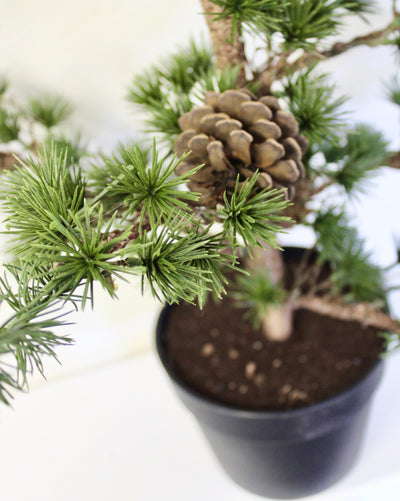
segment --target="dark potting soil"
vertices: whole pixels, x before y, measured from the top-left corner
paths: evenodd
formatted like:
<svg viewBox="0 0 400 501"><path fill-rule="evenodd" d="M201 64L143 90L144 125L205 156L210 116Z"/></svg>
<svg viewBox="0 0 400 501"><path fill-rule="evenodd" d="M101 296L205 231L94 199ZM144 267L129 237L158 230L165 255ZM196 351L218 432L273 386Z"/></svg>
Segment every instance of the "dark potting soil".
<svg viewBox="0 0 400 501"><path fill-rule="evenodd" d="M304 309L295 311L293 335L286 342L270 342L260 330L255 330L250 322L243 318L243 310L235 307L228 297L222 301L209 301L202 311L193 305L181 304L172 310L167 326L166 341L171 364L183 380L202 394L235 407L270 410L284 410L306 406L334 396L359 380L377 359L383 348L383 341L375 328L362 326L357 322L336 319Z"/></svg>

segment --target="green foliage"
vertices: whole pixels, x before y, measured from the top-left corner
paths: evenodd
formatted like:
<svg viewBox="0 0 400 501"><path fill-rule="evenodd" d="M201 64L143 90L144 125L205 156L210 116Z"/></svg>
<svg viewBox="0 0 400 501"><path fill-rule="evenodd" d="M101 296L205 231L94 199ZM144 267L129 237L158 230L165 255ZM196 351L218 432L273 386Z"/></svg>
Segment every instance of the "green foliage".
<svg viewBox="0 0 400 501"><path fill-rule="evenodd" d="M316 143L320 142L328 137L334 137L340 127L344 125L343 117L344 113L341 108L347 99L344 97L335 97L335 86L327 83L328 76L316 74L312 68L296 77L289 78L284 87L284 91L289 101L289 106L290 110L298 121L301 133L309 139L311 143Z"/></svg>
<svg viewBox="0 0 400 501"><path fill-rule="evenodd" d="M153 69L159 77L169 83L179 91L187 94L201 77L209 72L210 68L214 68L214 64L211 51L207 49L204 45L197 45L192 39L188 46L176 53L165 59L163 63L157 68Z"/></svg>
<svg viewBox="0 0 400 501"><path fill-rule="evenodd" d="M290 0L284 9L284 16L279 26L279 30L282 34L286 45L291 48L310 48L316 45L316 42L326 37L336 34L341 19L338 15L336 2L311 0Z"/></svg>
<svg viewBox="0 0 400 501"><path fill-rule="evenodd" d="M191 110L199 100L203 100L205 91L210 90L221 92L228 89L236 87L236 82L239 72L239 67L227 68L220 73L213 61L211 52L203 46L198 46L192 40L189 45L157 65L152 66L148 71L141 75L136 76L128 91L128 100L140 106L148 115L145 121L148 128L146 132L160 133L162 138L169 146L173 145L176 138L181 132L178 121L183 114Z"/></svg>
<svg viewBox="0 0 400 501"><path fill-rule="evenodd" d="M302 48L308 50L313 50L321 41L338 33L339 29L343 24L345 14L356 14L361 16L373 12L375 2L368 0L361 0L357 1L347 0L290 0L283 5L283 13L280 19L277 31L282 34L286 48L293 49Z"/></svg>
<svg viewBox="0 0 400 501"><path fill-rule="evenodd" d="M343 186L348 194L354 194L358 192L364 192L368 181L376 170L383 165L389 156L388 145L381 132L375 130L370 126L362 124L357 124L353 130L348 131L343 142L339 143L327 143L322 149L328 161L332 161L336 163L335 169L329 172L330 177Z"/></svg>
<svg viewBox="0 0 400 501"><path fill-rule="evenodd" d="M9 84L8 80L4 77L0 77L0 101L2 97L6 92L9 86Z"/></svg>
<svg viewBox="0 0 400 501"><path fill-rule="evenodd" d="M120 193L112 193L109 189L111 183L120 173L122 166L131 164L130 153L134 151L140 156L140 163L147 165L150 160L150 148L143 144L145 142L134 142L125 144L121 143L117 145L116 149L111 155L107 155L100 153L98 158L92 163L91 168L88 174L89 179L88 183L91 190L91 195L96 196L107 190L107 196L102 196L102 203L107 212L113 212L121 207L121 197Z"/></svg>
<svg viewBox="0 0 400 501"><path fill-rule="evenodd" d="M138 253L139 260L145 271L145 275L154 296L171 304L181 299L190 302L198 301L200 305L204 302L207 292L211 291L220 296L224 289L224 278L220 270L221 263L230 263L233 258L220 252L226 247L221 235L211 235L207 230L202 231L199 225L189 230L186 222L175 218L167 222L161 231L153 230L150 235L143 235Z"/></svg>
<svg viewBox="0 0 400 501"><path fill-rule="evenodd" d="M72 112L72 105L62 97L48 94L42 97L33 97L29 102L28 107L28 111L34 120L40 123L49 129L57 125L69 117Z"/></svg>
<svg viewBox="0 0 400 501"><path fill-rule="evenodd" d="M17 114L6 109L0 107L0 142L6 143L18 139L19 133L20 131L19 118Z"/></svg>
<svg viewBox="0 0 400 501"><path fill-rule="evenodd" d="M38 249L34 247L46 237L55 218L71 224L73 214L77 213L82 207L86 184L78 167L68 167L67 162L67 153L59 152L54 146L49 150L44 150L37 162L29 158L3 177L3 187L0 193L3 208L3 212L7 215L6 221L10 233L15 235L15 242L11 250L22 259L30 260L38 256Z"/></svg>
<svg viewBox="0 0 400 501"><path fill-rule="evenodd" d="M179 118L185 113L191 110L193 106L193 102L187 95L170 94L162 104L158 105L156 104L147 110L151 113L145 122L149 128L145 132L158 133L162 135L161 139L169 145L173 145L176 138L181 132L179 124Z"/></svg>
<svg viewBox="0 0 400 501"><path fill-rule="evenodd" d="M6 266L6 272L0 279L0 301L7 304L15 313L0 326L0 400L7 405L12 397L10 390L26 388L27 384L26 375L36 369L43 375L43 366L42 359L47 356L57 359L55 348L72 342L69 337L54 334L53 330L66 324L62 310L64 299L60 298L54 298L52 289L47 284L33 281L28 269L21 269L11 266Z"/></svg>
<svg viewBox="0 0 400 501"><path fill-rule="evenodd" d="M343 295L348 301L361 301L372 302L384 300L385 296L382 277L380 269L369 262L370 256L365 251L363 241L358 237L356 229L352 227L343 212L336 213L331 210L319 213L313 225L317 235L317 247L319 251L320 261L329 263L332 271L330 278L333 285L333 295Z"/></svg>
<svg viewBox="0 0 400 501"><path fill-rule="evenodd" d="M277 246L276 241L276 233L281 230L279 224L291 220L279 214L289 205L284 196L284 191L267 188L254 195L254 187L260 173L255 173L251 179L247 179L241 187L237 179L234 192L229 199L225 192L224 197L225 207L221 208L219 212L219 216L223 222L223 228L226 235L233 238L234 246L238 245L237 237L240 236L243 240L246 248L250 249L258 246L262 246L266 243L273 246Z"/></svg>
<svg viewBox="0 0 400 501"><path fill-rule="evenodd" d="M399 106L400 106L400 82L396 76L393 76L391 80L386 86L386 90L388 99L393 103Z"/></svg>
<svg viewBox="0 0 400 501"><path fill-rule="evenodd" d="M238 276L235 283L235 289L232 296L235 300L235 305L246 310L246 315L253 322L254 326L259 326L262 318L268 311L271 306L276 306L281 304L285 301L287 294L281 284L277 284L272 281L269 271L264 268L257 268L249 273Z"/></svg>
<svg viewBox="0 0 400 501"><path fill-rule="evenodd" d="M217 14L213 14L213 17L216 21L225 18L232 18L232 34L234 34L243 27L257 34L262 33L266 33L269 31L274 31L279 29L279 20L283 12L283 8L287 2L276 0L212 0L212 2L222 8L223 12Z"/></svg>
<svg viewBox="0 0 400 501"><path fill-rule="evenodd" d="M187 155L178 159L174 156L166 166L158 157L155 141L153 146L151 167L146 165L146 159L142 151L137 148L133 150L129 148L123 149L123 160L128 163L117 162L113 164L113 173L111 177L111 181L104 194L104 198L119 199L123 205L127 217L131 216L140 209L140 225L146 217L152 227L163 217L167 218L171 213L180 214L183 218L187 210L186 200L195 201L199 198L195 192L178 190L200 166L180 176L174 176L174 171Z"/></svg>
<svg viewBox="0 0 400 501"><path fill-rule="evenodd" d="M218 73L214 70L204 74L202 80L199 81L199 86L202 91L198 93L200 98L203 99L204 95L207 91L213 91L222 93L227 90L237 87L237 80L239 75L240 67L236 65L237 66L228 67L222 71L218 72Z"/></svg>
<svg viewBox="0 0 400 501"><path fill-rule="evenodd" d="M322 39L336 35L343 22L343 17L347 14L356 14L361 16L373 12L375 2L368 0L288 0L284 1L268 0L211 0L217 5L223 8L223 12L212 15L216 20L226 18L232 19L232 35L243 28L258 35L262 33L266 34L281 33L286 48L294 49L299 48L313 49Z"/></svg>
<svg viewBox="0 0 400 501"><path fill-rule="evenodd" d="M62 219L53 215L49 230L33 248L39 253L41 263L49 263L51 270L51 282L56 292L73 293L82 283L84 286L80 296L83 308L89 296L93 303L93 285L95 281L99 282L109 293L113 298L115 291L112 276L122 277L122 273L129 271L121 260L122 255L131 251L132 241L122 252L118 245L129 237L130 228L110 238L109 234L114 221L112 217L106 225L103 219L103 210L100 204L97 214L86 202L83 208L79 213L71 213L71 222ZM97 225L92 224L97 218Z"/></svg>
<svg viewBox="0 0 400 501"><path fill-rule="evenodd" d="M148 113L148 117L144 120L148 128L146 132L152 132L161 133L168 144L173 144L174 140L181 131L178 122L179 117L192 108L193 103L187 95L179 91L173 82L168 81L162 76L163 68L154 67L143 75L136 76L128 92L128 100L138 105ZM187 85L187 81L185 81L182 85ZM192 72L191 76L195 76Z"/></svg>
<svg viewBox="0 0 400 501"><path fill-rule="evenodd" d="M377 3L375 0L336 0L336 4L352 13L360 15L367 14L371 14L376 11Z"/></svg>
<svg viewBox="0 0 400 501"><path fill-rule="evenodd" d="M87 146L82 141L81 135L77 134L73 139L69 139L63 134L55 136L51 134L45 139L40 147L40 152L54 148L55 154L66 155L66 165L71 166L78 164L82 158L88 155Z"/></svg>
<svg viewBox="0 0 400 501"><path fill-rule="evenodd" d="M399 324L399 328L398 332L385 332L379 335L384 338L385 344L385 352L394 353L392 352L400 350L400 321Z"/></svg>
<svg viewBox="0 0 400 501"><path fill-rule="evenodd" d="M140 105L145 109L150 111L159 106L167 105L169 96L173 94L176 100L177 95L189 94L194 85L212 70L215 70L211 51L202 46L197 45L192 39L187 47L185 47L165 59L157 65L153 65L146 73L136 76L131 86L128 90L128 99L132 102Z"/></svg>

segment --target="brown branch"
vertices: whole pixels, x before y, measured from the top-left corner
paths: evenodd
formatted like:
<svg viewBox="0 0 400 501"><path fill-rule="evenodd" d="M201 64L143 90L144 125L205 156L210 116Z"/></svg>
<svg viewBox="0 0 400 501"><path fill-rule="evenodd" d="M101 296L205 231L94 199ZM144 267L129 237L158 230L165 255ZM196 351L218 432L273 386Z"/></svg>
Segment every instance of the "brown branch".
<svg viewBox="0 0 400 501"><path fill-rule="evenodd" d="M349 50L358 46L363 46L376 47L382 45L388 41L390 35L398 29L397 19L400 15L400 13L394 10L392 20L387 26L382 29L371 32L365 35L356 37L348 42L336 42L328 49L324 51L315 50L312 52L305 51L304 54L297 59L292 63L287 63L287 53L283 54L272 66L268 66L263 69L261 73L261 78L265 78L264 73L267 74L269 79L278 79L285 75L302 69L308 67L317 62L337 56Z"/></svg>
<svg viewBox="0 0 400 501"><path fill-rule="evenodd" d="M320 314L351 321L351 320L360 322L363 326L372 326L382 330L399 332L399 323L386 314L379 310L369 303L345 304L339 299L334 299L327 297L303 296L297 300L296 307L305 308L316 312Z"/></svg>
<svg viewBox="0 0 400 501"><path fill-rule="evenodd" d="M400 169L400 152L395 152L389 157L388 158L386 162L386 165L393 168Z"/></svg>
<svg viewBox="0 0 400 501"><path fill-rule="evenodd" d="M224 70L228 67L238 65L240 69L238 80L239 87L245 83L245 71L246 59L244 51L244 45L239 26L234 35L232 32L232 20L229 16L221 19L216 19L217 16L223 12L223 8L215 4L210 0L201 0L206 20L209 30L217 65L220 70Z"/></svg>

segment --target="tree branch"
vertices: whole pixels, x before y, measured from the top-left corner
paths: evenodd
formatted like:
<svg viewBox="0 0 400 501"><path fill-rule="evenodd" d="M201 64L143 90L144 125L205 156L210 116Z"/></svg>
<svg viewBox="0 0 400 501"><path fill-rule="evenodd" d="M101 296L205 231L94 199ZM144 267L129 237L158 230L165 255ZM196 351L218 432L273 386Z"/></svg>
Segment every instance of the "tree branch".
<svg viewBox="0 0 400 501"><path fill-rule="evenodd" d="M215 16L223 12L222 7L216 5L210 0L201 0L210 34L217 65L221 71L231 66L239 65L240 69L238 80L239 87L245 83L245 68L246 60L244 50L244 44L242 39L240 27L239 26L234 36L232 33L232 20L228 17L216 20Z"/></svg>
<svg viewBox="0 0 400 501"><path fill-rule="evenodd" d="M387 163L386 165L393 168L400 169L400 152L395 152L387 159Z"/></svg>
<svg viewBox="0 0 400 501"><path fill-rule="evenodd" d="M364 46L375 47L383 45L388 41L391 34L399 29L398 20L400 13L394 10L392 20L387 26L382 29L374 31L362 36L357 37L347 42L336 42L328 49L323 51L315 49L313 52L305 51L304 54L291 63L287 63L287 53L283 54L281 58L274 62L273 66L267 66L262 70L261 75L267 74L269 79L278 79L286 75L310 66L315 63L340 55L357 46Z"/></svg>

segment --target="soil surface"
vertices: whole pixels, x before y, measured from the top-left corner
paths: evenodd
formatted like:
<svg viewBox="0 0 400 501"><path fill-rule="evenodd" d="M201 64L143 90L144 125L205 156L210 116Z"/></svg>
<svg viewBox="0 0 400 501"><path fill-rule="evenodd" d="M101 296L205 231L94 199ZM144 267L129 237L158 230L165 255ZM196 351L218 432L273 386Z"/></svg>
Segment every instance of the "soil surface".
<svg viewBox="0 0 400 501"><path fill-rule="evenodd" d="M337 394L359 380L377 359L383 348L383 341L376 328L363 326L357 322L340 320L304 309L296 310L294 317L294 331L290 339L284 342L272 342L267 340L260 330L255 330L243 316L244 310L236 307L228 297L221 301L209 301L202 311L193 305L182 304L174 308L168 320L166 338L170 362L177 373L191 386L203 394L235 407L270 410L283 410L301 407L321 401Z"/></svg>

